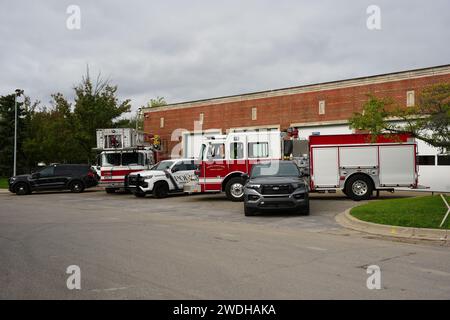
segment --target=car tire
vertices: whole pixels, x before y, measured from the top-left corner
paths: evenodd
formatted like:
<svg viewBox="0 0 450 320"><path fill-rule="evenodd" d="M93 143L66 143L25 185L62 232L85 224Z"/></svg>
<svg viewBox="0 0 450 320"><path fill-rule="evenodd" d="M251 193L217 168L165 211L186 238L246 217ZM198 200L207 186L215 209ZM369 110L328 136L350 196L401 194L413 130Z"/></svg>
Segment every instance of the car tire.
<svg viewBox="0 0 450 320"><path fill-rule="evenodd" d="M146 197L146 193L140 192L134 192L134 194L133 192L134 196L138 198L142 198Z"/></svg>
<svg viewBox="0 0 450 320"><path fill-rule="evenodd" d="M310 213L310 208L309 203L305 206L300 208L299 213L302 215L308 216Z"/></svg>
<svg viewBox="0 0 450 320"><path fill-rule="evenodd" d="M240 202L244 200L244 187L245 183L244 179L243 179L239 177L234 177L229 180L226 185L225 188L226 195L228 199L234 202Z"/></svg>
<svg viewBox="0 0 450 320"><path fill-rule="evenodd" d="M114 188L105 188L106 193L111 194L116 192L116 189Z"/></svg>
<svg viewBox="0 0 450 320"><path fill-rule="evenodd" d="M158 199L164 198L167 197L167 196L169 192L169 188L166 182L160 182L155 185L153 189L153 196Z"/></svg>
<svg viewBox="0 0 450 320"><path fill-rule="evenodd" d="M346 184L345 190L345 194L353 200L355 201L366 200L370 199L373 191L373 181L369 177L365 175L358 174L349 178Z"/></svg>
<svg viewBox="0 0 450 320"><path fill-rule="evenodd" d="M28 185L26 183L22 182L18 183L17 184L14 188L14 193L15 191L16 195L26 195L30 193L30 189Z"/></svg>
<svg viewBox="0 0 450 320"><path fill-rule="evenodd" d="M85 188L83 182L79 180L74 180L69 184L69 188L72 193L79 193L83 192Z"/></svg>
<svg viewBox="0 0 450 320"><path fill-rule="evenodd" d="M256 215L256 211L258 211L254 208L250 208L246 206L244 206L244 212L245 216L254 216Z"/></svg>

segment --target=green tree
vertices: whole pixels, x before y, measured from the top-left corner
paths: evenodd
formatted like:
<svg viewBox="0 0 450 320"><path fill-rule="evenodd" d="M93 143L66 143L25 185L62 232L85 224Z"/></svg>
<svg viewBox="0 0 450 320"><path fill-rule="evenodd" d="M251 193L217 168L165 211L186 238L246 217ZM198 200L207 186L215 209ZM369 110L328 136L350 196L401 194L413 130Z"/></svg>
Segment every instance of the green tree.
<svg viewBox="0 0 450 320"><path fill-rule="evenodd" d="M114 126L114 121L124 113L129 112L131 107L130 100L119 101L117 97L117 86L110 85L109 81L102 79L99 74L94 84L87 71L80 84L75 87L75 100L73 113L75 130L74 136L82 149L86 161L92 161L94 154L91 149L96 145L96 129L101 128L108 128Z"/></svg>
<svg viewBox="0 0 450 320"><path fill-rule="evenodd" d="M437 148L450 150L450 83L439 83L425 88L419 95L418 103L412 107L402 107L397 105L390 99L380 98L370 95L368 100L363 106L363 111L360 113L354 113L352 117L349 121L351 127L355 129L368 131L374 135L381 134L390 134L407 133Z"/></svg>
<svg viewBox="0 0 450 320"><path fill-rule="evenodd" d="M14 132L15 122L15 94L12 94L4 96L0 96L0 176L11 176L13 172ZM25 97L25 102L17 102L17 109L17 171L19 173L23 173L27 166L27 160L23 151L22 145L25 137L27 136L27 108L29 105L29 99Z"/></svg>
<svg viewBox="0 0 450 320"><path fill-rule="evenodd" d="M148 102L148 107L150 108L159 107L167 105L167 103L164 97L159 97L158 95L155 99L151 99L149 103Z"/></svg>

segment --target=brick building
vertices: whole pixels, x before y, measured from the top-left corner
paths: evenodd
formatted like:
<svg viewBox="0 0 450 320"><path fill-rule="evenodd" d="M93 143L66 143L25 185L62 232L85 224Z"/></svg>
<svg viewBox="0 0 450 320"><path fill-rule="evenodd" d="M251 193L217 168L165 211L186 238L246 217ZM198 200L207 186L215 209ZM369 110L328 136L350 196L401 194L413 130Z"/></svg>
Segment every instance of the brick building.
<svg viewBox="0 0 450 320"><path fill-rule="evenodd" d="M186 135L212 133L224 133L232 131L259 129L285 129L292 126L299 128L300 136L305 138L312 134L328 134L351 133L347 123L353 112L361 111L363 103L367 101L367 94L373 94L378 97L390 97L406 108L413 105L420 91L428 85L444 82L450 82L450 65L439 66L372 76L300 86L252 93L171 104L163 107L144 109L144 132L160 135L163 145L162 157L168 157L172 149L177 145L185 149L183 153L192 157L196 153L183 142ZM438 151L421 142L419 146L424 176L420 182L424 184L433 182L437 188L450 189L450 165L446 165L450 159L444 155L439 156ZM449 181L435 184L430 178L435 174L446 174Z"/></svg>

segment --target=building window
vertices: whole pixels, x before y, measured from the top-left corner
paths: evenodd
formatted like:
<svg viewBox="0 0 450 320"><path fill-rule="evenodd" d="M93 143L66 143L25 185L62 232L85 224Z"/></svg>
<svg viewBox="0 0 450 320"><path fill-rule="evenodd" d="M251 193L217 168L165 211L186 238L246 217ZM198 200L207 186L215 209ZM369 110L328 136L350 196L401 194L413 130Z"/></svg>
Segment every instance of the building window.
<svg viewBox="0 0 450 320"><path fill-rule="evenodd" d="M407 91L407 107L413 107L415 104L415 91L413 90L409 91Z"/></svg>
<svg viewBox="0 0 450 320"><path fill-rule="evenodd" d="M434 166L435 164L435 156L433 155L421 155L417 156L417 164L420 166Z"/></svg>
<svg viewBox="0 0 450 320"><path fill-rule="evenodd" d="M450 155L438 155L437 158L437 165L440 166L450 166Z"/></svg>
<svg viewBox="0 0 450 320"><path fill-rule="evenodd" d="M199 118L200 125L201 124L203 124L204 120L204 113L200 113Z"/></svg>
<svg viewBox="0 0 450 320"><path fill-rule="evenodd" d="M160 120L160 128L164 128L164 117L161 117Z"/></svg>
<svg viewBox="0 0 450 320"><path fill-rule="evenodd" d="M251 110L251 119L253 120L257 120L257 108L255 107L254 106Z"/></svg>
<svg viewBox="0 0 450 320"><path fill-rule="evenodd" d="M319 115L321 115L325 114L325 102L324 100L320 100L319 103Z"/></svg>

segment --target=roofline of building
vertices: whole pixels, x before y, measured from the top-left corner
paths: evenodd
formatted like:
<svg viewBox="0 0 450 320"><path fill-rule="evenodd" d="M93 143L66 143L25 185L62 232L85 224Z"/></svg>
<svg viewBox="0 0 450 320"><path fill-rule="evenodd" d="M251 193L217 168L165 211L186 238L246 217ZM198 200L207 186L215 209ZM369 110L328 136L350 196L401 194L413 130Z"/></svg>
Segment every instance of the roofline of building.
<svg viewBox="0 0 450 320"><path fill-rule="evenodd" d="M450 74L450 64L429 67L368 76L311 84L261 91L204 99L175 103L163 106L143 109L146 112L153 112L192 107L196 107L248 100L287 95L309 92L335 89L381 83L425 77L437 75Z"/></svg>

